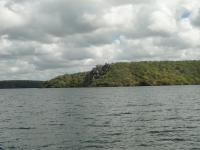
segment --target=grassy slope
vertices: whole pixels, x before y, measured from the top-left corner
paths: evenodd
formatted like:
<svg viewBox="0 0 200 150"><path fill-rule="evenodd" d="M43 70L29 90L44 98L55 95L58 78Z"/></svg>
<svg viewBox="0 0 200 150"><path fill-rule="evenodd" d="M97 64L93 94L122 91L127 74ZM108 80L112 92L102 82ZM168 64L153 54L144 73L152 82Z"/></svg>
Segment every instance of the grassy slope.
<svg viewBox="0 0 200 150"><path fill-rule="evenodd" d="M164 61L158 62L137 62L123 63L119 63L111 64L109 71L102 75L97 79L93 79L90 86L124 86L157 85L179 85L196 84L200 84L200 61ZM45 87L82 87L87 73L76 73L78 74L66 75L60 76L45 83Z"/></svg>

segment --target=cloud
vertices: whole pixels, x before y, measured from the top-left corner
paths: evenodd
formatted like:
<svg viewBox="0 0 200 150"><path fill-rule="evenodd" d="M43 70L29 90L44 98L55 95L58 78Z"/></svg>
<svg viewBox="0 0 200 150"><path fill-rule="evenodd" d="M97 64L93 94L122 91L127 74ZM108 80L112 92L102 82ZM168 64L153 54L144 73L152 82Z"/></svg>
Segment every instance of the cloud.
<svg viewBox="0 0 200 150"><path fill-rule="evenodd" d="M7 79L38 79L45 80L61 74L88 70L97 64L102 64L106 62L153 60L175 60L200 59L200 5L198 0L171 0L166 1L160 0L91 0L84 1L82 0L43 0L37 1L15 0L0 0L0 7L0 80Z"/></svg>

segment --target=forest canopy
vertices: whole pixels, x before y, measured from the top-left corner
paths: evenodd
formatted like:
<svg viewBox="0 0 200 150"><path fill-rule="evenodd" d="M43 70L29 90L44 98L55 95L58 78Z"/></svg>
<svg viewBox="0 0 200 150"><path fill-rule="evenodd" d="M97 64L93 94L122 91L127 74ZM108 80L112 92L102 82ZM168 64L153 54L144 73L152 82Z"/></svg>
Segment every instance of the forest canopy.
<svg viewBox="0 0 200 150"><path fill-rule="evenodd" d="M44 83L44 87L49 88L54 88L77 87L96 87L127 86L145 86L168 85L191 85L200 84L200 61L145 61L141 62L124 62L101 65L97 66L90 71L86 72L71 74L67 74L59 76L55 78Z"/></svg>

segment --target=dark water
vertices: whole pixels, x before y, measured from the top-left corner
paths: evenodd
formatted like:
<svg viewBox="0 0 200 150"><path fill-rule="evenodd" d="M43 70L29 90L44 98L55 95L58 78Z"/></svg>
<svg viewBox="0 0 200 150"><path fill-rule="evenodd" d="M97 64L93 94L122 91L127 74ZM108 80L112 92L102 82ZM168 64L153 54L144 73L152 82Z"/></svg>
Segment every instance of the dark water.
<svg viewBox="0 0 200 150"><path fill-rule="evenodd" d="M8 90L0 90L0 145L6 150L88 150L176 150L200 150L200 86L172 86L170 87L144 87L122 88L101 88L67 89L30 89Z"/></svg>

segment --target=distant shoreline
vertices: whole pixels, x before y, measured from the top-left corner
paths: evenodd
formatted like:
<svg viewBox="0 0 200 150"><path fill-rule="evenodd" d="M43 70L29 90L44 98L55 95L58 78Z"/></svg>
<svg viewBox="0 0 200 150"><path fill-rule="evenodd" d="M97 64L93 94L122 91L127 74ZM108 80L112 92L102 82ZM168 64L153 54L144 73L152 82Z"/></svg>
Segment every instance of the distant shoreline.
<svg viewBox="0 0 200 150"><path fill-rule="evenodd" d="M145 86L116 86L110 87L112 86L108 87L109 86L105 87L106 86L102 87L104 86L94 87L66 87L54 88L38 87L31 87L23 88L19 87L15 88L0 88L0 90L6 90L9 89L7 90L11 89L10 90L14 89L12 90L16 89L20 90L21 89L90 89L95 88L99 89L104 88L135 88L139 87L137 88L142 87L174 87L179 86L177 87L192 86L200 86L200 84L196 84L192 85L161 85Z"/></svg>
<svg viewBox="0 0 200 150"><path fill-rule="evenodd" d="M44 83L44 81L40 81L26 80L3 80L5 81L0 81L0 89L12 89L27 88L42 88Z"/></svg>
<svg viewBox="0 0 200 150"><path fill-rule="evenodd" d="M131 62L122 62L102 65L98 65L90 71L71 74L62 75L47 81L19 80L10 80L0 81L0 89L5 89L28 88L82 88L87 87L85 88L92 87L126 87L149 86L165 86L188 85L200 85L200 60L193 60L189 61L153 61Z"/></svg>

